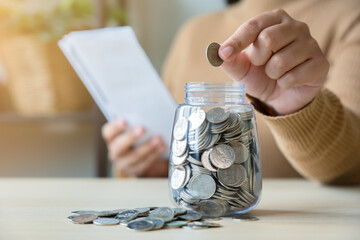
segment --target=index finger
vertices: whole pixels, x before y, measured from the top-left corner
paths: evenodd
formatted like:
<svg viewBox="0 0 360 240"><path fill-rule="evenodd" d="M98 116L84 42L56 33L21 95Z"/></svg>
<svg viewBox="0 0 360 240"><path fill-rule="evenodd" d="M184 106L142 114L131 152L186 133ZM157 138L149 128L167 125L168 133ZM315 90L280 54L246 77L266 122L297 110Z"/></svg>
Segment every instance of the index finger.
<svg viewBox="0 0 360 240"><path fill-rule="evenodd" d="M273 11L265 12L251 19L240 25L233 35L228 38L221 46L219 50L219 55L224 61L233 59L234 57L253 42L254 42L261 31L270 26L281 23L283 18L284 14L287 14L282 10L275 10Z"/></svg>

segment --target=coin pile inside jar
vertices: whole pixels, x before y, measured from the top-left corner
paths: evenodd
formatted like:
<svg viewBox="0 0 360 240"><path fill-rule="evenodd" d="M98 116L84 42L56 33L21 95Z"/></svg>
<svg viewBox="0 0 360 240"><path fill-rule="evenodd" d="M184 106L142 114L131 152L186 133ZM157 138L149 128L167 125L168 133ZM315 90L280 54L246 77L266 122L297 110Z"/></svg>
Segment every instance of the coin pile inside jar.
<svg viewBox="0 0 360 240"><path fill-rule="evenodd" d="M253 112L251 108L242 108L235 111L226 111L222 108L212 108L206 112L198 107L193 107L188 117L180 116L174 125L172 149L170 159L170 182L175 202L179 206L198 211L206 216L221 216L230 211L241 211L255 205L260 195L262 185L257 144L253 141L252 130Z"/></svg>
<svg viewBox="0 0 360 240"><path fill-rule="evenodd" d="M95 211L91 210L83 211L73 211L71 216L67 217L69 221L76 224L94 224L100 226L125 225L128 230L139 231L143 231L156 230L164 228L175 228L196 229L200 229L216 227L221 227L221 225L210 221L216 221L221 219L219 218L205 218L198 212L182 208L156 207L144 207L142 208L113 210L107 211Z"/></svg>

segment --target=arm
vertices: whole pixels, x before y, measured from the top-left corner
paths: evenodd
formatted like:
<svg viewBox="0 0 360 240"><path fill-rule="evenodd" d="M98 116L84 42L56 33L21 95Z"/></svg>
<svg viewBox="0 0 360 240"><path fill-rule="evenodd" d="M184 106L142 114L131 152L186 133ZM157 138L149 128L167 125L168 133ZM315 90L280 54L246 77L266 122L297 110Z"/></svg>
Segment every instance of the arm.
<svg viewBox="0 0 360 240"><path fill-rule="evenodd" d="M359 24L352 24L344 36L330 59L332 64L329 76L326 78L328 65L324 56L304 24L293 19L280 9L262 14L245 23L227 40L221 46L219 54L225 61L222 68L229 76L238 81L244 81L255 105L267 107L258 108L263 114L268 115L272 112L275 116L263 116L270 128L281 150L293 166L305 177L325 183L360 183L360 161L360 96L360 76L358 55L360 56ZM228 46L234 46L231 54L221 52ZM274 111L263 111L267 108ZM252 43L251 47L244 49Z"/></svg>
<svg viewBox="0 0 360 240"><path fill-rule="evenodd" d="M280 149L297 171L305 177L325 183L343 184L360 183L360 122L359 117L343 105L338 97L332 92L326 89L322 89L312 102L303 109L291 115L274 117L269 116L265 116L265 121L269 126Z"/></svg>
<svg viewBox="0 0 360 240"><path fill-rule="evenodd" d="M340 184L360 183L360 67L360 63L359 59L360 53L360 25L357 16L342 33L339 38L334 49L329 55L329 59L331 66L326 86L316 97L312 103L304 109L292 115L281 117L265 117L265 120L271 129L282 151L294 167L303 175L312 179L327 183Z"/></svg>

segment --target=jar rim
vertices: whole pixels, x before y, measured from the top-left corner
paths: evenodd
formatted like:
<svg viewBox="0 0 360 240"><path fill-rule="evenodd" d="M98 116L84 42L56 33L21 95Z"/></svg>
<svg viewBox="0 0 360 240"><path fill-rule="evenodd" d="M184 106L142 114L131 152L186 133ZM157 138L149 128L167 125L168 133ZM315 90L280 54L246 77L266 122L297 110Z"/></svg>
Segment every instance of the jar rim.
<svg viewBox="0 0 360 240"><path fill-rule="evenodd" d="M212 91L235 91L244 92L245 90L245 84L242 82L237 82L233 81L231 82L187 82L185 85L185 91L188 92L209 90Z"/></svg>
<svg viewBox="0 0 360 240"><path fill-rule="evenodd" d="M220 103L220 102L228 104L232 103L236 103L236 104L245 102L245 84L242 82L189 82L185 84L185 99L186 103L191 104L200 104L202 105L214 103Z"/></svg>

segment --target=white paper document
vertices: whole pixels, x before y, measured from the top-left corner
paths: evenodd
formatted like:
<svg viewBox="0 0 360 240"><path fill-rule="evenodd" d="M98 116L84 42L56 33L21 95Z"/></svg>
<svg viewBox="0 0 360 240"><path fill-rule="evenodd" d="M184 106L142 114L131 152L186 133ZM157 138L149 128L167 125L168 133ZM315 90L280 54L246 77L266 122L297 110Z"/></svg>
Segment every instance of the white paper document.
<svg viewBox="0 0 360 240"><path fill-rule="evenodd" d="M146 129L148 136L155 134L161 135L169 147L171 136L171 131L176 104L164 85L161 80L144 51L138 42L136 36L131 27L103 28L102 29L72 32L65 36L59 41L59 45L65 55L109 122L118 117L124 117L131 126L143 125Z"/></svg>

